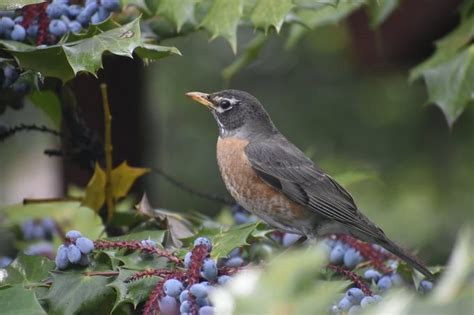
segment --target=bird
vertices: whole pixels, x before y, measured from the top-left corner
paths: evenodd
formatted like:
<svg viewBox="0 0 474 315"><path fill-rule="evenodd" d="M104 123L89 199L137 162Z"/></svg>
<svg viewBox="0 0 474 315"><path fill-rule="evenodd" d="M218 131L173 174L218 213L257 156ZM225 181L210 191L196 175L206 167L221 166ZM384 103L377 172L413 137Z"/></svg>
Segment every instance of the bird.
<svg viewBox="0 0 474 315"><path fill-rule="evenodd" d="M429 279L433 279L433 275L421 261L387 237L385 233L360 211L350 193L333 178L320 168L278 130L267 112L257 98L247 92L238 90L224 90L213 93L190 92L185 95L209 109L218 125L219 134L216 147L217 163L225 186L234 199L246 209L270 225L286 232L305 236L309 239L316 239L333 234L347 234L361 240L379 245L402 259Z"/></svg>

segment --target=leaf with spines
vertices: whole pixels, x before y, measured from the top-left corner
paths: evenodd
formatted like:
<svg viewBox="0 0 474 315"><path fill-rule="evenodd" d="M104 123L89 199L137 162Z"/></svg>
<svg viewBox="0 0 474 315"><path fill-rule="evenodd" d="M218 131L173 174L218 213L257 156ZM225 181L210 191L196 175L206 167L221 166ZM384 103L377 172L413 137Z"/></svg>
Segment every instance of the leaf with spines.
<svg viewBox="0 0 474 315"><path fill-rule="evenodd" d="M237 27L243 12L243 0L215 0L200 25L209 31L212 35L211 39L221 36L225 38L230 44L235 54L237 47Z"/></svg>
<svg viewBox="0 0 474 315"><path fill-rule="evenodd" d="M19 9L27 5L35 4L40 3L45 1L43 0L5 0L0 2L0 10L4 11L15 10Z"/></svg>
<svg viewBox="0 0 474 315"><path fill-rule="evenodd" d="M437 49L433 56L413 69L410 74L410 81L423 77L427 86L430 103L434 103L442 109L450 128L468 105L474 103L474 45L470 42L474 34L474 16L462 22L458 28L436 43Z"/></svg>
<svg viewBox="0 0 474 315"><path fill-rule="evenodd" d="M163 16L173 23L176 26L178 33L185 22L194 22L194 14L195 0L178 0L180 1L172 0L161 0L158 6L158 14Z"/></svg>
<svg viewBox="0 0 474 315"><path fill-rule="evenodd" d="M263 29L266 33L270 27L274 27L278 34L283 24L284 20L286 16L294 6L291 0L260 0L256 5L251 15L251 21L255 27Z"/></svg>
<svg viewBox="0 0 474 315"><path fill-rule="evenodd" d="M166 47L145 43L141 37L141 33L139 23L139 17L126 25L109 28L114 23L109 21L104 22L104 31L101 25L90 28L93 30L84 35L78 36L74 35L70 35L67 42L42 48L38 48L23 43L6 40L1 40L0 44L15 57L21 67L34 70L40 72L46 76L57 77L63 81L67 81L71 79L80 72L88 72L94 75L102 66L102 60L103 54L107 52L116 55L131 57L136 49L139 56L156 59L175 54L179 54L179 51L173 47Z"/></svg>

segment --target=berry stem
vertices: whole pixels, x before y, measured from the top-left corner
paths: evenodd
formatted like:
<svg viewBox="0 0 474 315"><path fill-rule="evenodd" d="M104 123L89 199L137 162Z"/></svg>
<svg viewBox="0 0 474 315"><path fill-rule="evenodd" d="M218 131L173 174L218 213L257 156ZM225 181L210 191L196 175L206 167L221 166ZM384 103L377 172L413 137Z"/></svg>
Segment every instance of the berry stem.
<svg viewBox="0 0 474 315"><path fill-rule="evenodd" d="M328 268L336 272L337 273L342 275L350 280L359 288L363 291L365 295L372 296L373 294L368 286L364 281L364 280L351 270L347 268L338 265L330 264L329 263Z"/></svg>

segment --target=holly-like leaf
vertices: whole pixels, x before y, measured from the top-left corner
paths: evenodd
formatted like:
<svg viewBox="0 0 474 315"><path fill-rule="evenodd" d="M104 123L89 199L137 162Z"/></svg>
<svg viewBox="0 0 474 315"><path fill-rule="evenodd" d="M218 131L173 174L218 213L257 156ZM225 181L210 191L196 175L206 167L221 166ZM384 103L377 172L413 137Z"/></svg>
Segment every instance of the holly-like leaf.
<svg viewBox="0 0 474 315"><path fill-rule="evenodd" d="M399 5L400 0L385 0L381 1L377 0L371 0L368 4L368 9L371 27L376 28L385 21L388 17Z"/></svg>
<svg viewBox="0 0 474 315"><path fill-rule="evenodd" d="M221 36L225 38L230 44L235 54L237 47L237 30L238 24L243 12L243 4L242 0L215 0L207 14L202 21L200 25L209 31L212 35L211 39Z"/></svg>
<svg viewBox="0 0 474 315"><path fill-rule="evenodd" d="M48 306L49 310L48 314L109 314L115 301L115 293L113 289L107 285L113 281L113 278L104 276L91 276L85 275L80 272L66 272L62 273L53 273L53 283L48 293L44 299Z"/></svg>
<svg viewBox="0 0 474 315"><path fill-rule="evenodd" d="M28 285L29 284L37 283L48 278L50 276L48 271L54 270L55 266L54 262L45 257L41 256L31 256L20 253L16 259L8 266L7 271L8 276L5 281L5 283L12 284L16 284L20 283Z"/></svg>
<svg viewBox="0 0 474 315"><path fill-rule="evenodd" d="M61 44L49 46L45 48L38 48L18 42L6 40L1 40L0 44L15 57L21 67L41 72L44 76L50 76L59 78L64 81L71 79L80 72L88 72L94 75L102 66L102 60L103 54L107 52L112 54L130 57L131 58L134 51L140 47L143 54L147 53L147 57L156 59L173 54L180 54L176 48L153 45L147 45L141 37L139 18L133 21L120 27L110 28L113 23L109 20L92 28L93 32L88 32L86 36L91 36L84 38L80 36L70 35L71 39L81 38L80 39L66 42Z"/></svg>
<svg viewBox="0 0 474 315"><path fill-rule="evenodd" d="M107 286L113 288L116 292L116 298L114 306L112 311L116 310L123 304L132 304L135 310L138 304L146 300L156 284L159 278L153 277L149 278L145 278L137 281L133 281L129 283L125 283L125 280L135 273L137 271L120 268L119 270L119 274L115 280Z"/></svg>
<svg viewBox="0 0 474 315"><path fill-rule="evenodd" d="M270 27L274 26L278 34L286 16L294 6L291 0L260 0L256 5L251 15L251 20L254 26L263 29L266 33Z"/></svg>
<svg viewBox="0 0 474 315"><path fill-rule="evenodd" d="M211 254L213 258L217 259L221 257L224 257L229 254L229 252L238 247L248 244L247 240L249 236L257 227L261 223L257 222L258 223L254 223L236 226L226 231L223 231L214 235L210 236L210 238L213 244L213 248Z"/></svg>
<svg viewBox="0 0 474 315"><path fill-rule="evenodd" d="M43 91L36 91L28 96L28 100L34 105L40 109L49 117L56 127L60 128L61 120L61 112L60 103L58 98L54 92L48 90Z"/></svg>
<svg viewBox="0 0 474 315"><path fill-rule="evenodd" d="M105 194L106 176L104 171L97 162L96 164L94 173L87 186L85 196L82 201L82 205L92 209L97 212L101 208L105 201Z"/></svg>
<svg viewBox="0 0 474 315"><path fill-rule="evenodd" d="M27 5L45 2L44 0L3 0L1 1L0 2L0 10L5 11L7 11L19 9Z"/></svg>
<svg viewBox="0 0 474 315"><path fill-rule="evenodd" d="M10 286L0 287L0 306L1 314L6 315L19 315L17 314L40 315L47 314L40 304L37 299L33 288L27 288L21 284L17 284Z"/></svg>
<svg viewBox="0 0 474 315"><path fill-rule="evenodd" d="M125 197L128 193L135 181L140 177L144 175L151 170L147 168L142 168L132 167L128 165L126 161L119 165L119 166L112 170L111 177L112 193L114 198L117 199Z"/></svg>
<svg viewBox="0 0 474 315"><path fill-rule="evenodd" d="M53 218L65 231L73 229L81 231L86 237L93 239L98 238L103 228L99 217L87 207L81 207L79 202L50 202L46 203L33 203L25 205L21 204L4 207L0 207L0 214L5 214L7 219L1 222L0 225L19 224L27 219L49 217Z"/></svg>
<svg viewBox="0 0 474 315"><path fill-rule="evenodd" d="M441 108L450 127L469 104L474 102L474 44L470 43L474 34L474 16L469 19L461 23L459 27L447 36L436 43L437 49L433 56L412 70L410 74L410 81L423 77L427 86L430 103L434 103Z"/></svg>
<svg viewBox="0 0 474 315"><path fill-rule="evenodd" d="M159 4L157 13L163 16L173 23L176 26L178 33L185 22L194 22L194 14L195 0L182 0L178 1L174 0L161 0Z"/></svg>

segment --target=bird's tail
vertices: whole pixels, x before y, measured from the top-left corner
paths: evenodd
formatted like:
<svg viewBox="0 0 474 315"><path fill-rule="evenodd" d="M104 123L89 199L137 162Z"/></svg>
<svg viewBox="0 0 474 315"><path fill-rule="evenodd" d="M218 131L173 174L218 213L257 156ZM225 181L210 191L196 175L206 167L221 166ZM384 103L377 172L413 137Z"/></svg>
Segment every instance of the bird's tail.
<svg viewBox="0 0 474 315"><path fill-rule="evenodd" d="M415 256L409 253L404 249L386 237L377 240L378 244L386 249L406 262L411 266L420 272L424 275L430 280L434 280L434 276L420 260Z"/></svg>

